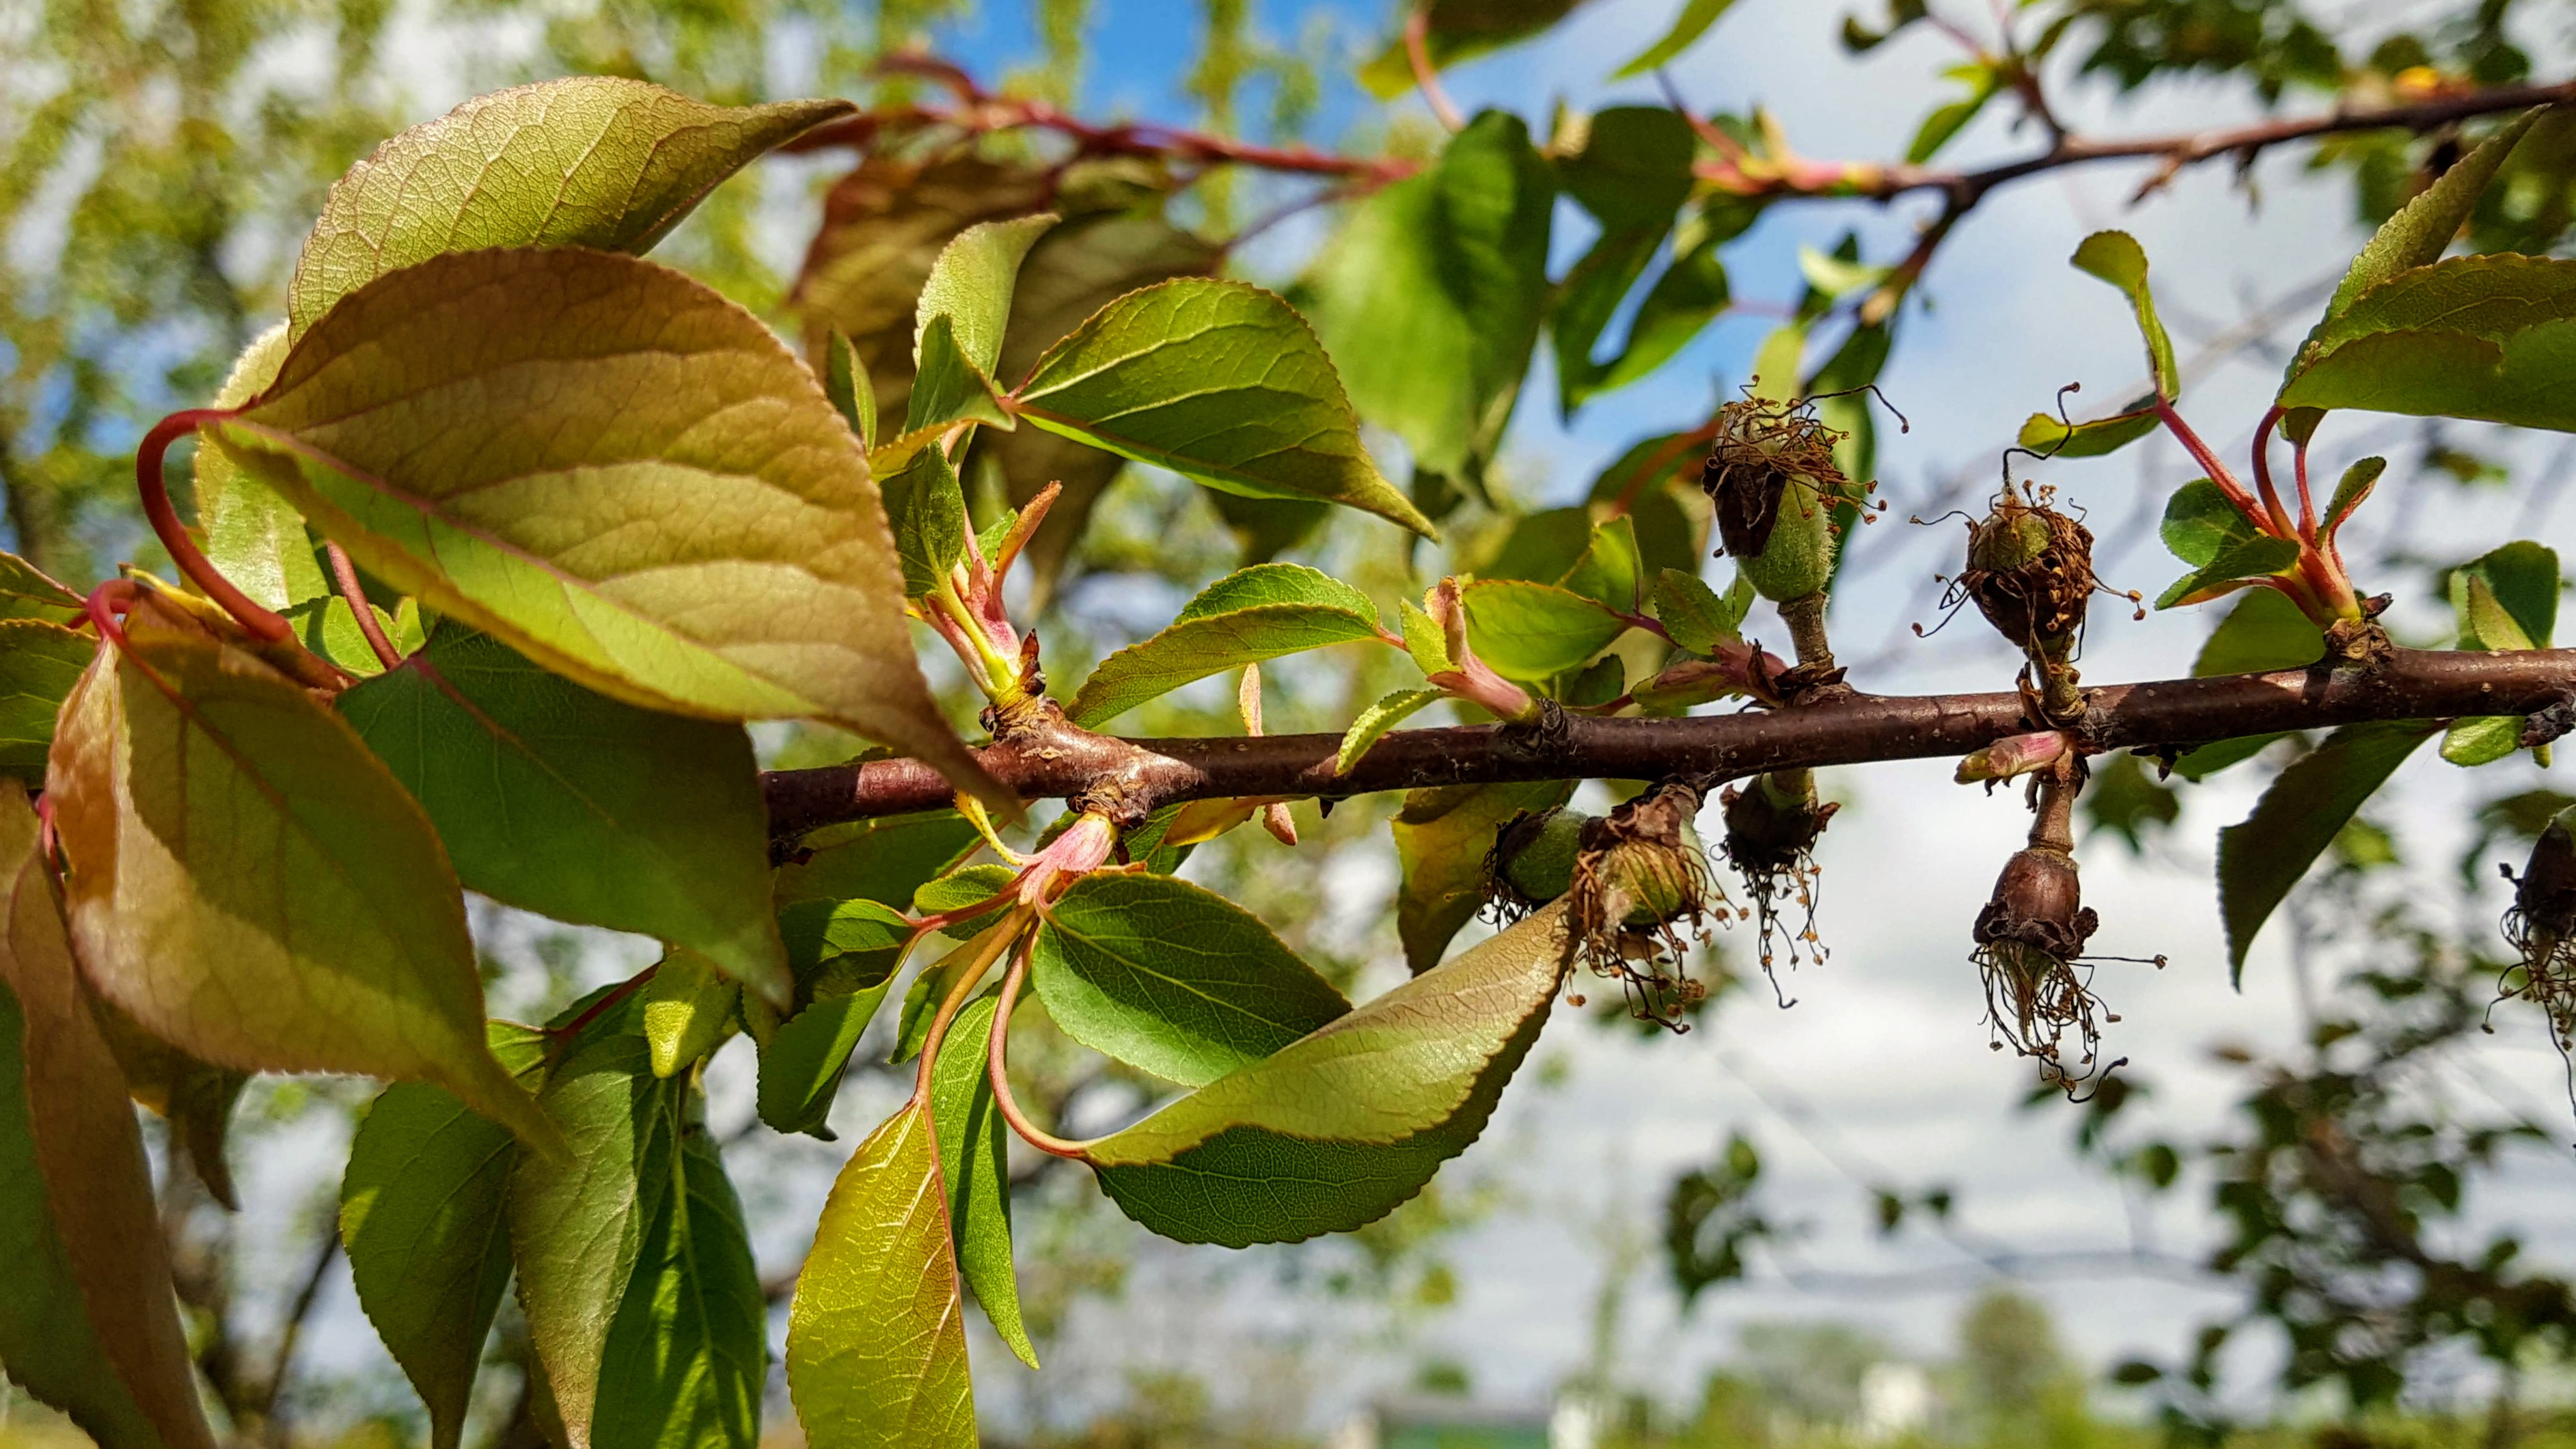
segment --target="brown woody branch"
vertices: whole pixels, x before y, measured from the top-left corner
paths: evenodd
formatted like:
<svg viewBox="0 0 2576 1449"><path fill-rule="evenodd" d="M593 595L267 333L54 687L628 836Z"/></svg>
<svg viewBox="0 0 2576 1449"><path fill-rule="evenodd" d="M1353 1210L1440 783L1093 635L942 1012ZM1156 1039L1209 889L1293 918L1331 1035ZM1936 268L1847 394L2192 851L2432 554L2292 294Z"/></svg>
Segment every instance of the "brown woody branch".
<svg viewBox="0 0 2576 1449"><path fill-rule="evenodd" d="M1543 732L1489 725L1399 731L1383 738L1346 776L1334 773L1339 736L1322 734L1176 739L1126 739L1091 733L1047 710L978 753L983 766L1026 799L1065 798L1132 820L1165 804L1201 798L1336 797L1435 786L1552 779L1742 778L1762 771L1960 755L2033 728L2018 692L1927 696L1854 695L1792 709L1673 719L1570 717ZM2576 649L2495 654L2399 650L2382 664L2107 686L2090 690L2078 734L2089 751L2190 746L2228 738L2371 721L2535 714L2576 698ZM943 807L952 788L928 766L908 758L766 773L764 783L773 836L786 842L827 824Z"/></svg>

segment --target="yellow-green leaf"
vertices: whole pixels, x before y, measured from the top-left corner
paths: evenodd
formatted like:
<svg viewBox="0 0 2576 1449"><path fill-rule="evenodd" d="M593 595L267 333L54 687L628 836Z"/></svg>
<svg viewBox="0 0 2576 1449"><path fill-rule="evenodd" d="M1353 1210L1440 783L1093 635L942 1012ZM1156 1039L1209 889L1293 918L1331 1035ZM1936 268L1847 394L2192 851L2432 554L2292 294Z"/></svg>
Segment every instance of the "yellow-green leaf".
<svg viewBox="0 0 2576 1449"><path fill-rule="evenodd" d="M61 705L86 667L93 650L93 641L78 632L38 618L0 618L0 773L40 785Z"/></svg>
<svg viewBox="0 0 2576 1449"><path fill-rule="evenodd" d="M970 1449L978 1443L949 1213L929 1113L914 1103L887 1120L856 1151L836 1182L818 1223L815 1243L798 1281L787 1337L787 1380L811 1449Z"/></svg>
<svg viewBox="0 0 2576 1449"><path fill-rule="evenodd" d="M55 1256L40 1242L26 1244L44 1257L10 1260L6 1309L0 1309L13 1376L70 1413L108 1449L214 1449L199 1407L153 1195L152 1176L121 1072L92 1014L48 866L35 851L36 820L19 785L0 779L0 889L7 896L0 973L24 1026L5 1055L22 1056L29 1153L41 1175L40 1197L20 1196L30 1184L21 1178L2 1190L15 1228L50 1223ZM32 1358L19 1357L15 1316L28 1294L65 1291ZM102 1355L114 1376L103 1381L89 1355Z"/></svg>
<svg viewBox="0 0 2576 1449"><path fill-rule="evenodd" d="M1417 976L1435 966L1455 934L1483 906L1487 857L1500 830L1523 812L1541 812L1563 805L1571 792L1570 783L1560 781L1437 787L1410 791L1394 820L1392 831L1402 875L1397 902L1397 925L1409 967Z"/></svg>
<svg viewBox="0 0 2576 1449"><path fill-rule="evenodd" d="M333 1071L436 1082L530 1142L556 1145L555 1130L485 1047L483 997L459 886L428 819L342 719L248 653L177 628L149 599L127 619L128 648L103 647L65 709L49 772L57 831L67 864L72 928L89 982L146 1030L205 1061L248 1071Z"/></svg>
<svg viewBox="0 0 2576 1449"><path fill-rule="evenodd" d="M901 581L877 492L855 439L812 376L756 319L701 285L656 265L598 251L498 250L436 258L382 279L349 297L295 346L274 385L212 435L378 576L583 684L640 706L717 718L803 717L834 723L923 757L962 781L994 791L939 713L917 665L902 613Z"/></svg>
<svg viewBox="0 0 2576 1449"><path fill-rule="evenodd" d="M488 93L388 140L332 187L289 282L288 316L295 336L311 328L341 299L378 277L444 253L513 246L585 247L639 253L650 249L718 183L764 152L853 106L842 100L804 100L749 107L714 106L643 81L607 76L576 76Z"/></svg>
<svg viewBox="0 0 2576 1449"><path fill-rule="evenodd" d="M637 995L639 1019L648 1045L651 1070L656 1077L669 1079L710 1054L733 1034L740 995L738 986L719 973L712 962L700 954L674 946L657 967L654 978Z"/></svg>
<svg viewBox="0 0 2576 1449"><path fill-rule="evenodd" d="M999 1113L987 1070L989 1035L998 1007L997 993L989 987L960 1010L933 1074L933 1116L960 1273L1002 1341L1032 1370L1040 1365L1022 1319L1013 1261L1007 1152L1009 1132Z"/></svg>

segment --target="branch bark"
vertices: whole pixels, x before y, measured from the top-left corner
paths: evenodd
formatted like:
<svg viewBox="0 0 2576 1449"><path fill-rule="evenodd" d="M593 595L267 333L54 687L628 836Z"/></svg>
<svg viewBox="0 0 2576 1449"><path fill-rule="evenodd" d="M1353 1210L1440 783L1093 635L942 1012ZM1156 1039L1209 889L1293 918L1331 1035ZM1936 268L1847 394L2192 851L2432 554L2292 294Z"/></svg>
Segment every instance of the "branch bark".
<svg viewBox="0 0 2576 1449"><path fill-rule="evenodd" d="M1742 778L1762 771L1959 755L2034 728L2018 692L1922 696L1855 695L1794 709L1672 719L1568 717L1546 734L1497 725L1419 729L1388 734L1344 776L1333 770L1341 738L1328 734L1178 739L1125 739L1079 730L1050 709L977 754L987 770L1026 799L1067 798L1134 820L1163 805L1200 798L1338 797L1433 786L1555 779ZM2497 654L2400 650L2375 668L2341 667L2115 685L2091 689L2076 734L2089 751L2195 745L2227 738L2379 720L2532 714L2576 696L2576 648ZM824 825L948 806L952 788L926 764L900 758L767 773L763 780L774 839L788 842Z"/></svg>

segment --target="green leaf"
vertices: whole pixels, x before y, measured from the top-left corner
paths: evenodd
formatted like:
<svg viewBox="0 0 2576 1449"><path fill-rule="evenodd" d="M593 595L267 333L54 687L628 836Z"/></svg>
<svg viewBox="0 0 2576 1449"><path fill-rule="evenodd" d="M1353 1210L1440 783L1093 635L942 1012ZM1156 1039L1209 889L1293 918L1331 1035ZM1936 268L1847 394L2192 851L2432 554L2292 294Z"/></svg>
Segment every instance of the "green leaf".
<svg viewBox="0 0 2576 1449"><path fill-rule="evenodd" d="M2440 751L2442 759L2457 766L2474 767L2508 758L2518 751L2525 720L2521 715L2465 718L2455 721L2446 732Z"/></svg>
<svg viewBox="0 0 2576 1449"><path fill-rule="evenodd" d="M61 624L75 623L84 611L80 597L16 555L0 551L0 620L28 618Z"/></svg>
<svg viewBox="0 0 2576 1449"><path fill-rule="evenodd" d="M2480 648L2491 651L2550 647L2563 585L2557 552L2531 541L2516 541L2502 546L2451 572L2452 601L2462 620L2462 648Z"/></svg>
<svg viewBox="0 0 2576 1449"><path fill-rule="evenodd" d="M898 1064L916 1058L925 1045L938 1008L964 972L980 970L978 946L998 948L990 934L1012 925L1004 916L1008 903L970 919L955 923L942 932L951 939L968 942L916 973L902 1003L895 1045L888 1062ZM923 888L915 909L926 912L970 906L990 897L1014 875L1007 866L973 866Z"/></svg>
<svg viewBox="0 0 2576 1449"><path fill-rule="evenodd" d="M1546 31L1581 4L1583 0L1427 0L1425 48L1435 69L1445 68L1530 39ZM1362 85L1382 101L1392 99L1413 89L1415 83L1405 44L1399 35L1358 71Z"/></svg>
<svg viewBox="0 0 2576 1449"><path fill-rule="evenodd" d="M966 363L984 380L994 379L1020 267L1033 245L1060 220L1054 213L1043 213L1008 221L986 222L970 226L951 239L937 257L922 290L916 310L916 349L934 320L945 316L952 324L955 346Z"/></svg>
<svg viewBox="0 0 2576 1449"><path fill-rule="evenodd" d="M1448 654L1445 632L1425 611L1408 600L1399 600L1399 607L1403 638L1408 655L1426 676L1455 667Z"/></svg>
<svg viewBox="0 0 2576 1449"><path fill-rule="evenodd" d="M2071 265L2120 289L2128 297L2145 343L2152 377L2159 394L2168 400L2178 395L2181 386L2172 343L2157 315L2148 279L2148 263L2142 248L2124 231L2103 231L2087 236L2070 258Z"/></svg>
<svg viewBox="0 0 2576 1449"><path fill-rule="evenodd" d="M1657 578L1654 595L1655 615L1675 644L1694 655L1712 657L1721 645L1740 643L1743 608L1716 593L1698 574L1667 568Z"/></svg>
<svg viewBox="0 0 2576 1449"><path fill-rule="evenodd" d="M2198 569L2211 565L2223 554L2256 539L2260 535L2211 480L2202 477L2183 485L2168 501L2160 528L2161 539L2176 557Z"/></svg>
<svg viewBox="0 0 2576 1449"><path fill-rule="evenodd" d="M0 618L0 772L37 786L42 784L48 752L62 704L90 662L95 642L72 630L35 617Z"/></svg>
<svg viewBox="0 0 2576 1449"><path fill-rule="evenodd" d="M552 1146L556 1131L485 1047L482 991L457 880L426 815L341 718L250 655L174 627L169 608L146 597L126 619L127 649L102 648L64 711L47 779L66 862L73 934L90 984L153 1035L208 1063L244 1070L353 1072L438 1083L528 1141Z"/></svg>
<svg viewBox="0 0 2576 1449"><path fill-rule="evenodd" d="M933 319L923 333L918 349L918 368L908 400L902 439L914 443L910 456L937 450L920 444L958 422L974 422L1008 430L1016 425L989 382L963 353L955 337L952 320L944 315Z"/></svg>
<svg viewBox="0 0 2576 1449"><path fill-rule="evenodd" d="M1625 514L1595 526L1585 552L1557 583L1563 588L1622 612L1635 612L1639 606L1643 567L1634 520Z"/></svg>
<svg viewBox="0 0 2576 1449"><path fill-rule="evenodd" d="M2385 458L2373 456L2359 459L2349 467L2340 479L2319 526L2320 537L2329 541L2357 507L2369 496L2387 466Z"/></svg>
<svg viewBox="0 0 2576 1449"><path fill-rule="evenodd" d="M636 995L638 1017L647 1043L651 1070L657 1078L672 1078L703 1059L729 1039L736 1029L739 988L702 955L674 946L656 967L654 977Z"/></svg>
<svg viewBox="0 0 2576 1449"><path fill-rule="evenodd" d="M1086 680L1066 712L1077 725L1096 727L1139 705L1201 678L1280 656L1378 636L1379 615L1367 596L1326 574L1303 565L1267 563L1240 570L1214 582L1189 602L1166 630L1106 658Z"/></svg>
<svg viewBox="0 0 2576 1449"><path fill-rule="evenodd" d="M1558 901L1446 965L1425 973L1268 1057L1209 1084L1122 1131L1085 1144L1085 1155L1113 1200L1150 1230L1179 1240L1240 1246L1351 1230L1381 1216L1418 1192L1440 1163L1472 1142L1543 1022L1570 958L1565 903Z"/></svg>
<svg viewBox="0 0 2576 1449"><path fill-rule="evenodd" d="M1549 294L1546 270L1555 180L1518 117L1489 110L1453 136L1435 164L1355 205L1310 277L1315 322L1362 417L1403 437L1418 468L1453 476L1472 475L1498 442L1529 363Z"/></svg>
<svg viewBox="0 0 2576 1449"><path fill-rule="evenodd" d="M441 620L426 645L397 668L342 693L337 708L433 821L464 886L509 904L561 920L648 935L704 954L728 974L785 1005L791 983L770 910L767 821L750 742L740 727L643 710L576 685L455 620Z"/></svg>
<svg viewBox="0 0 2576 1449"><path fill-rule="evenodd" d="M2271 745L2288 736L2287 731L2229 738L2184 752L2175 762L2174 773L2194 783L2258 756Z"/></svg>
<svg viewBox="0 0 2576 1449"><path fill-rule="evenodd" d="M1336 759L1336 774L1347 774L1378 740L1403 721L1444 696L1443 691L1436 689L1411 689L1391 692L1361 711L1343 735Z"/></svg>
<svg viewBox="0 0 2576 1449"><path fill-rule="evenodd" d="M1477 653L1500 674L1518 680L1542 680L1580 665L1615 639L1628 626L1602 605L1564 588L1524 581L1478 580L1465 586L1463 599L1471 643Z"/></svg>
<svg viewBox="0 0 2576 1449"><path fill-rule="evenodd" d="M967 509L960 479L941 447L924 447L898 473L884 480L883 489L908 597L921 598L934 593L950 580L952 569L967 557Z"/></svg>
<svg viewBox="0 0 2576 1449"><path fill-rule="evenodd" d="M288 284L288 323L299 338L345 297L377 278L442 254L501 247L580 247L640 253L658 243L718 183L778 144L853 107L847 100L807 100L741 108L710 105L645 82L605 76L579 76L493 92L391 138L332 187Z"/></svg>
<svg viewBox="0 0 2576 1449"><path fill-rule="evenodd" d="M1967 94L1932 110L1924 119L1906 153L1907 164L1919 166L1927 162L1974 119L1994 96L2004 89L2004 77L1995 65L1978 63L1951 67L1944 71L1945 77L1966 82Z"/></svg>
<svg viewBox="0 0 2576 1449"><path fill-rule="evenodd" d="M2109 417L2069 425L2053 415L2035 412L2027 419L2018 436L2018 445L2048 457L2073 459L2106 455L2154 432L2160 422L2156 414L2151 410L2126 410Z"/></svg>
<svg viewBox="0 0 2576 1449"><path fill-rule="evenodd" d="M945 872L981 842L975 828L956 811L946 809L832 826L805 838L811 854L778 869L773 892L781 906L804 900L871 900L897 907L908 906L921 885Z"/></svg>
<svg viewBox="0 0 2576 1449"><path fill-rule="evenodd" d="M2274 589L2259 588L2248 591L2212 634L2193 663L2194 678L2304 668L2322 659L2325 647L2323 632L2297 605Z"/></svg>
<svg viewBox="0 0 2576 1449"><path fill-rule="evenodd" d="M2442 176L2383 223L2348 268L2326 310L2323 322L2330 322L2348 312L2362 296L2401 273L2434 264L2451 243L2507 157L2542 112L2536 108L2520 116L2445 170ZM2306 347L2292 365L2293 378L2304 364Z"/></svg>
<svg viewBox="0 0 2576 1449"><path fill-rule="evenodd" d="M954 1250L930 1118L917 1103L886 1120L858 1149L837 1180L818 1223L815 1244L798 1281L787 1338L787 1380L801 1425L812 1449L971 1449L978 1444Z"/></svg>
<svg viewBox="0 0 2576 1449"><path fill-rule="evenodd" d="M1733 4L1735 0L1686 0L1672 28L1658 41L1613 73L1613 79L1625 79L1654 71L1676 58L1698 40Z"/></svg>
<svg viewBox="0 0 2576 1449"><path fill-rule="evenodd" d="M1673 221L1669 213L1653 223L1606 230L1561 281L1548 322L1558 375L1560 415L1570 418L1581 405L1602 390L1621 357L1608 363L1594 360L1599 343L1635 285L1668 237Z"/></svg>
<svg viewBox="0 0 2576 1449"><path fill-rule="evenodd" d="M1013 1261L1007 1152L1008 1128L999 1113L987 1071L988 1043L998 1004L997 994L989 988L963 1007L951 1026L951 1036L933 1070L932 1108L958 1268L999 1337L1030 1369L1038 1368L1038 1358L1022 1321Z"/></svg>
<svg viewBox="0 0 2576 1449"><path fill-rule="evenodd" d="M1186 1086L1200 1086L1272 1054L1349 1010L1346 999L1282 944L1258 918L1201 887L1152 873L1085 876L1056 901L1040 929L1031 973L1036 992L1059 1030L1114 1059Z"/></svg>
<svg viewBox="0 0 2576 1449"><path fill-rule="evenodd" d="M757 1105L762 1120L775 1130L829 1136L824 1127L852 1053L887 994L913 935L911 924L891 908L872 900L806 901L781 909L782 929L798 964L803 1006L784 1021L760 1052Z"/></svg>
<svg viewBox="0 0 2576 1449"><path fill-rule="evenodd" d="M1690 197L1694 183L1691 170L1697 143L1687 118L1668 106L1611 106L1591 115L1583 125L1581 148L1557 160L1556 168L1566 191L1609 232L1649 228L1657 239L1670 230L1675 214Z"/></svg>
<svg viewBox="0 0 2576 1449"><path fill-rule="evenodd" d="M756 1449L761 1405L767 1369L766 1307L739 1200L704 1126L677 1128L678 1149L667 1158L672 1178L657 1194L658 1206L603 1347L593 1438L601 1445L657 1446L661 1449ZM665 1110L678 1114L682 1105L674 1095Z"/></svg>
<svg viewBox="0 0 2576 1449"><path fill-rule="evenodd" d="M1499 831L1517 816L1563 806L1573 787L1566 781L1420 788L1408 794L1391 827L1402 876L1397 902L1397 922L1409 969L1418 976L1436 965L1451 939L1484 905L1487 857Z"/></svg>
<svg viewBox="0 0 2576 1449"><path fill-rule="evenodd" d="M512 1177L507 1210L519 1301L572 1449L623 1449L622 1441L593 1434L592 1418L599 1405L603 1356L622 1300L674 1181L675 1101L685 1084L657 1078L633 1011L621 1011L591 1026L549 1074L539 1099L570 1140L572 1154L562 1162L524 1153Z"/></svg>
<svg viewBox="0 0 2576 1449"><path fill-rule="evenodd" d="M8 1263L8 1291L0 1294L0 1364L28 1394L61 1410L104 1449L166 1449L212 1445L199 1413L154 1212L150 1168L113 1057L89 1014L35 848L39 825L21 786L0 781L0 889L10 908L0 912L0 1250Z"/></svg>
<svg viewBox="0 0 2576 1449"><path fill-rule="evenodd" d="M2301 546L2295 541L2261 534L2229 544L2203 567L2171 585L2158 598L2154 607L2165 609L2217 597L2252 580L2285 571L2297 563Z"/></svg>
<svg viewBox="0 0 2576 1449"><path fill-rule="evenodd" d="M512 1271L505 1198L519 1152L512 1137L437 1086L400 1082L378 1096L355 1132L341 1188L339 1228L360 1306L430 1412L432 1449L453 1449L460 1443L483 1348ZM494 1056L524 1081L534 1076L544 1061L541 1032L497 1021L487 1028Z"/></svg>
<svg viewBox="0 0 2576 1449"><path fill-rule="evenodd" d="M1310 327L1281 298L1242 283L1182 277L1131 293L1108 304L1045 353L1011 401L1012 412L1047 429L1131 459L1169 468L1211 487L1255 497L1325 500L1375 513L1429 538L1438 536L1429 521L1379 471L1362 446L1343 384Z"/></svg>
<svg viewBox="0 0 2576 1449"><path fill-rule="evenodd" d="M726 719L793 717L829 721L923 757L959 781L992 791L927 692L901 611L901 577L864 460L811 374L755 319L699 284L649 263L585 250L490 251L434 259L385 278L347 299L298 343L275 384L235 420L214 425L211 435L379 577L580 683L640 706Z"/></svg>
<svg viewBox="0 0 2576 1449"><path fill-rule="evenodd" d="M865 366L847 335L836 328L827 329L822 379L827 397L849 425L863 449L874 449L877 424L877 397Z"/></svg>
<svg viewBox="0 0 2576 1449"><path fill-rule="evenodd" d="M2221 830L2218 861L2222 915L2230 945L2231 979L2240 981L2244 960L2259 929L2361 806L2429 736L2429 727L2419 723L2399 722L2350 726L2334 731L2319 748L2295 762L2272 783L2245 822Z"/></svg>
<svg viewBox="0 0 2576 1449"><path fill-rule="evenodd" d="M2576 372L2576 262L2497 254L2453 259L2399 273L2357 298L2313 332L2279 398L2283 407L2346 408L2432 416L2452 416L2567 431L2576 428L2576 407L2564 395Z"/></svg>

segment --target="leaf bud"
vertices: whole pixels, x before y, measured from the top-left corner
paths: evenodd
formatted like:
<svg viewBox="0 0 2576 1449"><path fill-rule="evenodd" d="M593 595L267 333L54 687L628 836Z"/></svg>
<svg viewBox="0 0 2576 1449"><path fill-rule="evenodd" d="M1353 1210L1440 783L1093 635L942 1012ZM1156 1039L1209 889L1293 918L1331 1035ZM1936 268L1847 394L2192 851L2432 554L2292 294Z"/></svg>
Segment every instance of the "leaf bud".
<svg viewBox="0 0 2576 1449"><path fill-rule="evenodd" d="M2062 731L2047 731L2006 737L1961 759L1954 780L1959 784L1984 783L1991 786L2055 765L2070 755L2076 746L2072 737Z"/></svg>

